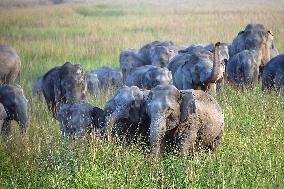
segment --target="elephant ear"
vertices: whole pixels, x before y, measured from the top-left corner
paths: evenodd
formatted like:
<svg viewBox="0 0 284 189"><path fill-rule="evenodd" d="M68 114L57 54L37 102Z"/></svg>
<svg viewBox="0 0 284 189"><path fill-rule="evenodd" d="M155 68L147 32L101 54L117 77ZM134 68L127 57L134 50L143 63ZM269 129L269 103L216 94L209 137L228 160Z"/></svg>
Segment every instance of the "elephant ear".
<svg viewBox="0 0 284 189"><path fill-rule="evenodd" d="M188 117L191 114L196 113L196 106L194 97L193 92L193 90L181 90L181 94L180 109L181 114L180 115L180 122L184 122Z"/></svg>

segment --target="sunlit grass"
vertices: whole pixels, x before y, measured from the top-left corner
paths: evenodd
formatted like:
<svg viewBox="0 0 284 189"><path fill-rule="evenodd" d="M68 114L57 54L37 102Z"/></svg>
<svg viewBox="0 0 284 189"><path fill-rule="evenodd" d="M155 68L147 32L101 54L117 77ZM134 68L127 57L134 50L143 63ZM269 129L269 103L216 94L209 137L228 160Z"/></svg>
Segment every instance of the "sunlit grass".
<svg viewBox="0 0 284 189"><path fill-rule="evenodd" d="M153 40L170 40L178 44L202 43L219 41L229 42L249 23L263 23L274 33L276 46L282 53L284 49L284 27L283 2L273 1L250 1L197 1L188 2L168 0L164 2L147 0L139 1L95 1L91 4L66 4L41 6L33 0L26 0L26 6L16 4L15 0L1 2L0 21L0 43L8 44L16 48L22 60L22 70L16 82L23 86L29 102L30 125L26 136L21 136L17 124L13 123L13 134L11 140L5 143L0 143L0 188L165 188L281 188L284 184L284 146L283 142L284 132L284 98L275 94L262 94L259 88L253 91L240 92L226 85L225 95L217 97L225 115L225 134L220 147L211 155L200 153L191 158L183 158L173 154L167 154L158 161L154 163L147 149L141 147L140 143L128 146L119 143L108 144L95 138L73 141L67 141L61 137L58 125L47 110L45 103L31 97L31 88L33 80L51 68L62 64L66 61L82 64L88 70L105 65L119 67L119 52L130 47L137 48ZM96 97L88 97L87 101L101 108L114 91L110 91Z"/></svg>

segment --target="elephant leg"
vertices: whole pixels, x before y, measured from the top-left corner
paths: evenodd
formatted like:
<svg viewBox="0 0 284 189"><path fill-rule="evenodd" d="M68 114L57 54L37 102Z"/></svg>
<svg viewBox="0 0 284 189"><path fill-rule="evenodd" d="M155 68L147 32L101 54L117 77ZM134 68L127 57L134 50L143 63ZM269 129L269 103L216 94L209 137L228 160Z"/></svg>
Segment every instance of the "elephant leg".
<svg viewBox="0 0 284 189"><path fill-rule="evenodd" d="M184 131L184 132L181 136L179 142L179 148L180 154L184 156L191 155L194 153L195 149L197 136L197 132L195 128L191 125L188 129Z"/></svg>
<svg viewBox="0 0 284 189"><path fill-rule="evenodd" d="M8 120L5 120L2 126L1 131L2 137L2 141L5 141L10 138L11 134L11 127L10 122L12 121Z"/></svg>

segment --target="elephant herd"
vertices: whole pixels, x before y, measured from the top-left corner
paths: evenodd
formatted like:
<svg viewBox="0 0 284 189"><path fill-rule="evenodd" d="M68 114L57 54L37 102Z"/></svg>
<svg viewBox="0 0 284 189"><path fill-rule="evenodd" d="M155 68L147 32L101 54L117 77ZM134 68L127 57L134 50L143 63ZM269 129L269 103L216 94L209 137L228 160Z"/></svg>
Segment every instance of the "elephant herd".
<svg viewBox="0 0 284 189"><path fill-rule="evenodd" d="M95 70L85 71L81 65L67 62L61 66L55 67L36 79L33 84L33 95L45 100L49 111L58 122L63 136L70 136L81 137L91 133L110 141L114 138L131 142L139 138L143 139L150 146L152 154L157 157L165 150L174 147L181 155L189 155L199 150L214 150L221 142L224 130L224 115L214 96L222 92L225 84L230 83L236 87L253 89L262 80L262 89L269 91L275 90L282 94L284 93L284 54L279 55L274 43L274 35L261 24L249 24L236 37L231 44L225 43L194 44L189 46L176 45L170 41L156 41L149 43L138 49L128 49L121 52L119 57L120 69L116 69L109 67L102 67ZM27 101L20 86L10 85L15 79L20 69L21 63L19 57L13 48L2 45L0 49L0 121L3 140L10 136L10 121L15 120L20 124L22 133L26 132L28 124ZM103 110L85 101L85 97L88 93L95 96L109 89L116 90L107 102Z"/></svg>

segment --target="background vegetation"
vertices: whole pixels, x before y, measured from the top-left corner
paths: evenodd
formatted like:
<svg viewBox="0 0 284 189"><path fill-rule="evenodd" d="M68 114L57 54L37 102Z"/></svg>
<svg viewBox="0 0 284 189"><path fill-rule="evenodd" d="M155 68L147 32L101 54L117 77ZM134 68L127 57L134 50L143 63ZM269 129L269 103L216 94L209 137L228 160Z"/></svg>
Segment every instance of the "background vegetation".
<svg viewBox="0 0 284 189"><path fill-rule="evenodd" d="M118 57L120 51L129 48L139 48L144 44L154 40L171 40L178 44L217 42L232 42L233 38L249 23L262 23L274 32L276 46L282 54L284 49L284 2L275 0L269 1L230 1L219 0L205 1L161 0L157 1L143 0L136 1L120 0L113 2L109 0L85 1L63 1L64 3L54 5L52 1L42 0L1 0L0 5L0 43L12 46L16 49L22 59L22 70L16 82L23 86L29 102L30 125L26 136L20 136L17 124L13 123L13 134L11 140L5 143L0 143L0 188L282 188L284 184L284 146L283 142L284 132L284 99L276 94L263 94L260 90L240 92L226 85L225 95L217 97L224 111L226 126L222 145L211 155L200 153L191 158L182 158L173 154L167 154L154 164L150 155L139 143L132 146L125 146L121 144L107 144L94 138L70 142L61 138L57 122L53 120L44 103L36 99L32 99L31 88L33 80L51 68L63 64L66 60L81 64L87 69L94 69L105 65L119 67ZM112 92L95 97L89 97L88 101L102 108Z"/></svg>

